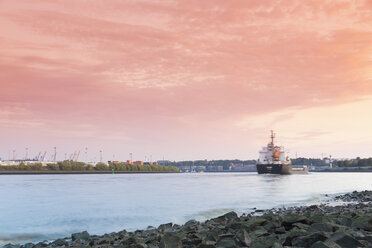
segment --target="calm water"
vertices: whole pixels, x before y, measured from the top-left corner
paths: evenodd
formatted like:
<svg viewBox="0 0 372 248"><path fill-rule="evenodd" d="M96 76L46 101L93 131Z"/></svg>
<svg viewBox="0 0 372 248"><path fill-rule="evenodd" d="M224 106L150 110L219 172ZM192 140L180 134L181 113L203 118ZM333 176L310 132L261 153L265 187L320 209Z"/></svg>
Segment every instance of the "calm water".
<svg viewBox="0 0 372 248"><path fill-rule="evenodd" d="M312 173L308 175L292 175L288 176L260 175L253 173L206 173L202 174L148 174L84 175L0 175L0 245L11 242L37 241L69 236L71 233L86 230L92 234L101 234L124 229L128 230L143 229L149 225L156 226L165 222L182 223L192 218L202 220L216 216L231 210L241 213L250 211L253 207L262 208L282 207L284 205L292 205L317 203L325 199L324 194L334 194L348 192L355 190L372 190L372 173Z"/></svg>

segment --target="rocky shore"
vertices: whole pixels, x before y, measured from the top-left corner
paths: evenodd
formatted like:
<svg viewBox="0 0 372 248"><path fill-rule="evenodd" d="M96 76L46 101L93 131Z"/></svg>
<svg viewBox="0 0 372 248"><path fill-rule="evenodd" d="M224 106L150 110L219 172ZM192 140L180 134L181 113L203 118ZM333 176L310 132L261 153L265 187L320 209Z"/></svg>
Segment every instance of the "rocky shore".
<svg viewBox="0 0 372 248"><path fill-rule="evenodd" d="M229 248L238 247L261 248L299 247L322 248L331 248L372 247L372 191L365 191L361 192L354 192L335 197L332 203L340 204L327 204L266 210L256 210L252 213L239 216L234 212L230 212L224 215L201 223L194 220L190 220L182 226L170 223L161 225L157 228L149 227L145 230L138 230L134 232L123 231L116 233L106 234L102 236L92 235L86 232L72 234L70 238L58 239L51 243L45 242L34 244L29 243L21 246L9 244L3 247L10 248L68 247L94 247L98 248L113 247L146 248Z"/></svg>

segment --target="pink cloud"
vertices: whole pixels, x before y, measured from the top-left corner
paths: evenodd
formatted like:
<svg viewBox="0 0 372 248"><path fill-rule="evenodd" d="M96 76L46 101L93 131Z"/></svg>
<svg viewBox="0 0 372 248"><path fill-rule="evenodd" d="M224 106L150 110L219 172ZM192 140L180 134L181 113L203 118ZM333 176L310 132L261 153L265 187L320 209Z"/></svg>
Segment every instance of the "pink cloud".
<svg viewBox="0 0 372 248"><path fill-rule="evenodd" d="M163 139L176 141L199 136L206 140L204 144L214 143L212 136L228 139L220 134L223 128L245 116L251 116L294 108L304 109L315 106L328 106L357 100L372 93L371 50L372 33L370 1L326 1L291 2L271 1L113 1L109 3L98 1L38 1L31 3L24 1L0 1L0 68L0 108L16 110L10 121L25 121L44 124L42 132L32 125L32 132L42 133L45 138L58 132L73 137L79 134L70 130L80 130L85 143L93 142L86 137L121 137L128 142L152 139L157 141L146 144L151 150ZM239 130L229 130L229 135L238 139L242 136ZM23 128L25 133L31 129ZM109 142L103 141L109 147Z"/></svg>

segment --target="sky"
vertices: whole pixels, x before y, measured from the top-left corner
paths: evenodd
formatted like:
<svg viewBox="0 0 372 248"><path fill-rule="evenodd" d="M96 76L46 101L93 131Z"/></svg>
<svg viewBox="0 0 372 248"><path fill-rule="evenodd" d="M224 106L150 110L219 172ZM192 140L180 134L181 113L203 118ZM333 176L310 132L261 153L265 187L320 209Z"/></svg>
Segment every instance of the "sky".
<svg viewBox="0 0 372 248"><path fill-rule="evenodd" d="M338 1L222 0L90 0L0 0L0 138L0 157L6 159L16 154L17 158L25 157L27 147L30 157L47 150L47 159L56 146L58 160L76 151L81 151L80 160L97 160L101 150L104 160L126 160L132 152L133 160L256 159L260 148L268 143L270 129L276 131L278 144L284 145L291 157L318 157L331 155L340 158L371 157L372 151L372 1Z"/></svg>

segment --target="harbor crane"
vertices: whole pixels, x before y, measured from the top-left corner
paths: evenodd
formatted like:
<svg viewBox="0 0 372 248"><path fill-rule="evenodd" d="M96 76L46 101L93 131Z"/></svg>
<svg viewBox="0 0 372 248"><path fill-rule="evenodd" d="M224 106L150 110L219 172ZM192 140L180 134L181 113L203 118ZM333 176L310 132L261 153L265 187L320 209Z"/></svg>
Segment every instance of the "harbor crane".
<svg viewBox="0 0 372 248"><path fill-rule="evenodd" d="M56 162L56 156L57 154L56 147L54 147L54 153L51 158L51 161Z"/></svg>

